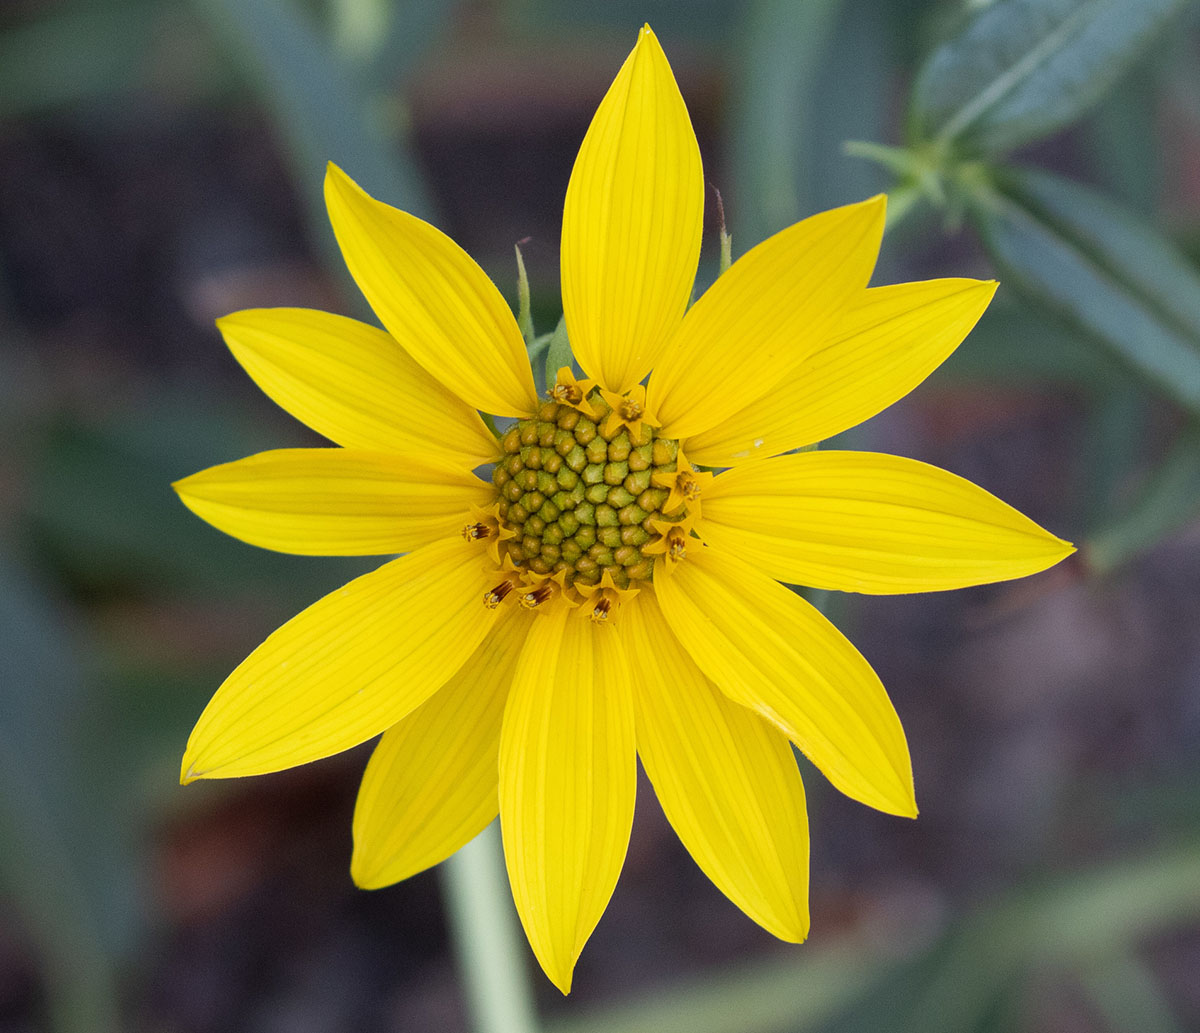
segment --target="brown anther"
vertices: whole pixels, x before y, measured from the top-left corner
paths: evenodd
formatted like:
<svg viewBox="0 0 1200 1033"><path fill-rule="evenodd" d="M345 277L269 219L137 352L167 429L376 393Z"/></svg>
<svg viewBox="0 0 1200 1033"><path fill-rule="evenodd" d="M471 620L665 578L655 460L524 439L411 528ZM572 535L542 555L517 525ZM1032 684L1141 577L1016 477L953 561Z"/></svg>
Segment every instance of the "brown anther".
<svg viewBox="0 0 1200 1033"><path fill-rule="evenodd" d="M641 419L643 415L643 407L632 399L626 398L621 403L619 409L620 415L622 419L628 422L632 422Z"/></svg>
<svg viewBox="0 0 1200 1033"><path fill-rule="evenodd" d="M686 537L681 533L673 533L669 537L669 554L670 558L676 561L680 561L686 558Z"/></svg>
<svg viewBox="0 0 1200 1033"><path fill-rule="evenodd" d="M484 595L484 605L490 609L495 609L514 588L514 583L511 579L506 579Z"/></svg>
<svg viewBox="0 0 1200 1033"><path fill-rule="evenodd" d="M603 624L608 621L613 602L606 596L597 601L590 615L590 619L595 623L599 624Z"/></svg>
<svg viewBox="0 0 1200 1033"><path fill-rule="evenodd" d="M544 603L551 597L553 590L549 583L541 585L532 591L528 592L521 597L521 604L530 609L536 608Z"/></svg>
<svg viewBox="0 0 1200 1033"><path fill-rule="evenodd" d="M470 541L477 541L491 537L493 530L486 524L482 522L478 522L464 526L462 530L462 535L465 540Z"/></svg>
<svg viewBox="0 0 1200 1033"><path fill-rule="evenodd" d="M696 479L686 473L681 473L678 477L677 484L679 490L688 501L693 501L700 497L701 491L700 485Z"/></svg>

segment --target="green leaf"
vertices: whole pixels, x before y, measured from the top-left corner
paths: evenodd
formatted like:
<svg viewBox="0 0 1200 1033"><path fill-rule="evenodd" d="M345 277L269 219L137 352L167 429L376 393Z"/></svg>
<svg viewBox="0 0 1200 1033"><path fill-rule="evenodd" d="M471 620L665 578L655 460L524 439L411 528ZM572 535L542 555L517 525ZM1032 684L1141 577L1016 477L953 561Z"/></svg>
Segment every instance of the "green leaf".
<svg viewBox="0 0 1200 1033"><path fill-rule="evenodd" d="M574 1011L546 1024L547 1033L774 1033L822 1030L830 1018L849 1006L895 966L880 948L828 937L819 946L731 967L727 970L691 976L678 984L587 1012Z"/></svg>
<svg viewBox="0 0 1200 1033"><path fill-rule="evenodd" d="M1059 234L1074 241L1104 271L1125 284L1162 319L1188 336L1200 349L1200 271L1174 245L1133 213L1101 194L1060 177L1037 171L1012 169L1000 173L1001 188Z"/></svg>
<svg viewBox="0 0 1200 1033"><path fill-rule="evenodd" d="M991 904L955 921L930 950L894 970L894 976L866 992L863 1000L832 1025L820 1027L829 1033L908 1033L933 1030L961 1033L1019 1027L996 1023L1004 1013L1006 996L1046 971L1089 971L1103 961L1129 953L1148 937L1172 928L1185 928L1200 915L1200 841L1188 839L1132 857L1019 887Z"/></svg>
<svg viewBox="0 0 1200 1033"><path fill-rule="evenodd" d="M133 89L150 78L154 47L163 5L155 2L113 6L107 5L52 14L0 34L0 117L17 118L62 105L72 104Z"/></svg>
<svg viewBox="0 0 1200 1033"><path fill-rule="evenodd" d="M547 388L555 383L558 370L563 367L571 367L574 360L564 316L559 321L550 339L546 354L545 371L545 377Z"/></svg>
<svg viewBox="0 0 1200 1033"><path fill-rule="evenodd" d="M1085 542L1081 551L1090 570L1101 574L1111 572L1146 549L1151 547L1195 518L1200 511L1200 426L1192 425L1186 429L1143 486L1137 499L1125 514L1100 529Z"/></svg>
<svg viewBox="0 0 1200 1033"><path fill-rule="evenodd" d="M817 86L822 58L828 49L841 0L811 0L801 4L791 0L755 0L747 5L741 58L735 66L732 158L737 197L742 199L737 218L740 231L752 243L797 221L802 216L809 131L816 114Z"/></svg>
<svg viewBox="0 0 1200 1033"><path fill-rule="evenodd" d="M291 556L254 548L218 532L187 511L170 488L171 482L202 468L272 447L312 443L297 427L294 432L284 421L262 425L249 421L237 403L191 386L186 392L169 391L143 398L136 410L112 415L93 423L59 422L45 438L33 442L40 449L29 484L26 512L35 540L66 578L89 591L129 591L191 598L226 597L239 593L263 599L259 606L283 618L366 568L373 561Z"/></svg>
<svg viewBox="0 0 1200 1033"><path fill-rule="evenodd" d="M741 252L812 212L860 200L883 189L889 181L879 169L848 157L840 148L847 139L881 139L888 130L896 38L891 18L903 19L890 5L868 0L756 0L743 6L738 51L733 55L728 140L728 179L716 183L724 196L728 227Z"/></svg>
<svg viewBox="0 0 1200 1033"><path fill-rule="evenodd" d="M191 0L196 7L234 48L271 109L288 145L297 189L305 201L314 237L334 255L332 234L328 230L323 199L323 176L327 161L334 161L374 196L424 218L433 210L428 194L404 143L401 121L394 111L390 120L359 78L357 68L335 57L331 46L319 36L292 0Z"/></svg>
<svg viewBox="0 0 1200 1033"><path fill-rule="evenodd" d="M85 766L81 740L89 690L75 647L74 633L60 605L0 543L0 759L0 887L20 911L43 966L50 1026L56 1033L115 1033L119 1029L116 960L118 950L129 946L139 920L137 869L130 850L128 816L118 816L112 800L99 791L95 772Z"/></svg>
<svg viewBox="0 0 1200 1033"><path fill-rule="evenodd" d="M1103 960L1080 973L1080 980L1090 1001L1103 1018L1107 1028L1119 1033L1186 1033L1185 1029L1175 1016L1167 995L1153 972L1133 951Z"/></svg>
<svg viewBox="0 0 1200 1033"><path fill-rule="evenodd" d="M1015 198L982 185L968 195L969 212L1004 280L1010 283L1085 330L1161 392L1194 414L1200 415L1200 340L1192 323L1194 298L1166 298L1158 285L1159 277L1192 295L1196 288L1181 256L1135 220L1109 205L1094 205L1084 212L1065 205L1049 209L1031 210ZM1123 241L1130 253L1122 255L1119 246Z"/></svg>
<svg viewBox="0 0 1200 1033"><path fill-rule="evenodd" d="M914 86L910 123L915 138L955 145L963 153L996 155L1040 138L1068 124L1099 100L1125 73L1184 4L1184 0L999 0L984 7L958 36L939 47L926 62Z"/></svg>
<svg viewBox="0 0 1200 1033"><path fill-rule="evenodd" d="M1062 386L1093 395L1103 395L1130 383L1126 368L1106 351L1095 348L1091 339L1043 307L1017 298L1002 286L1002 290L972 331L968 341L956 350L931 376L930 384L979 381L1003 385Z"/></svg>

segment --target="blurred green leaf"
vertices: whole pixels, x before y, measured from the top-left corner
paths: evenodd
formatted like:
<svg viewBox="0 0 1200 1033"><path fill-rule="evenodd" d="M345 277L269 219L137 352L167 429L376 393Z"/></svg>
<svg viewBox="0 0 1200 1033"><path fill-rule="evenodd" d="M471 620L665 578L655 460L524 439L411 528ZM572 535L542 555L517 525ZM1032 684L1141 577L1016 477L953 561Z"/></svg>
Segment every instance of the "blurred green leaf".
<svg viewBox="0 0 1200 1033"><path fill-rule="evenodd" d="M0 118L13 118L129 89L145 80L151 64L158 15L165 6L160 2L142 2L53 13L30 23L0 33Z"/></svg>
<svg viewBox="0 0 1200 1033"><path fill-rule="evenodd" d="M1159 143L1160 129L1158 114L1163 76L1159 66L1158 54L1143 59L1117 90L1113 90L1077 127L1087 147L1089 173L1104 192L1144 217L1152 216L1162 195L1163 167L1167 157Z"/></svg>
<svg viewBox="0 0 1200 1033"><path fill-rule="evenodd" d="M0 798L0 882L13 899L37 945L46 984L46 1002L51 1028L60 1033L116 1033L119 1029L115 961L118 950L129 946L139 919L136 865L128 848L129 825L97 788L96 775L81 763L80 736L87 731L88 691L75 648L74 633L56 603L6 551L0 551Z"/></svg>
<svg viewBox="0 0 1200 1033"><path fill-rule="evenodd" d="M830 1029L843 1033L870 1029L875 1033L910 1033L916 1029L976 1033L997 1028L996 1017L1008 1004L1009 994L1034 972L1056 974L1093 971L1115 958L1126 957L1151 935L1192 922L1200 915L1200 841L1189 841L1160 849L1140 858L1101 865L1020 889L955 923L930 952L895 970L842 1015Z"/></svg>
<svg viewBox="0 0 1200 1033"><path fill-rule="evenodd" d="M913 142L933 140L966 153L996 154L1018 147L1056 130L1080 116L1121 78L1169 21L1185 5L1183 0L999 0L982 7L960 34L936 49L920 72L913 91L910 124Z"/></svg>
<svg viewBox="0 0 1200 1033"><path fill-rule="evenodd" d="M1200 273L1188 258L1140 218L1103 195L1065 179L1047 173L1030 170L1006 169L999 174L1002 188L1059 235L1072 241L1098 268L1128 286L1160 318L1186 334L1200 352Z"/></svg>
<svg viewBox="0 0 1200 1033"><path fill-rule="evenodd" d="M1091 1001L1101 1013L1107 1028L1119 1033L1187 1033L1174 1015L1152 972L1135 955L1122 953L1081 971L1080 977Z"/></svg>
<svg viewBox="0 0 1200 1033"><path fill-rule="evenodd" d="M573 363L573 355L564 316L559 321L550 339L546 353L545 372L545 380L547 388L555 383L558 370L563 367L571 367Z"/></svg>
<svg viewBox="0 0 1200 1033"><path fill-rule="evenodd" d="M1086 220L1075 206L1091 195L1059 180L1053 193L1042 190L1037 211L1001 191L981 186L969 193L969 212L1004 280L1013 284L1092 335L1160 391L1194 413L1200 414L1200 338L1196 334L1192 277L1182 259L1168 245L1109 204L1092 203ZM1161 287L1167 284L1187 295L1169 299Z"/></svg>
<svg viewBox="0 0 1200 1033"><path fill-rule="evenodd" d="M548 1024L551 1033L800 1033L817 1029L842 1033L907 1033L944 1030L956 1033L992 1033L1013 1028L1006 1023L1017 1009L1017 996L1029 973L1092 971L1113 958L1125 957L1147 937L1200 918L1200 842L1190 840L1140 857L1102 865L1019 889L957 921L915 957L898 961L893 953L859 944L810 945L802 954L713 974L636 1000Z"/></svg>
<svg viewBox="0 0 1200 1033"><path fill-rule="evenodd" d="M362 6L369 8L382 8L385 25L384 33L369 41L362 39L361 58L366 60L362 70L372 84L381 89L394 89L405 82L429 48L442 40L451 27L462 0L335 0L341 7ZM359 25L373 15L365 11L359 15ZM358 34L362 37L362 28L357 28Z"/></svg>
<svg viewBox="0 0 1200 1033"><path fill-rule="evenodd" d="M688 0L648 5L642 0L606 0L602 4L591 0L496 0L495 6L501 10L512 30L568 32L577 37L584 35L595 39L598 29L611 31L623 40L626 52L634 41L633 32L648 18L661 40L680 39L691 36L709 40L728 38L731 23L737 12L737 6L725 0Z"/></svg>
<svg viewBox="0 0 1200 1033"><path fill-rule="evenodd" d="M895 964L880 951L845 943L822 948L810 947L777 960L765 961L691 979L682 984L589 1014L581 1014L546 1024L547 1033L782 1033L815 1030L848 1006Z"/></svg>
<svg viewBox="0 0 1200 1033"><path fill-rule="evenodd" d="M1078 388L1091 394L1102 394L1129 382L1126 368L1105 351L1095 348L1089 338L1040 305L1019 300L1002 283L1000 292L967 339L931 377L929 384L957 381L982 381L995 383Z"/></svg>
<svg viewBox="0 0 1200 1033"><path fill-rule="evenodd" d="M198 10L236 50L262 92L287 143L297 187L306 204L314 239L324 247L334 268L342 268L327 224L323 199L323 180L326 163L332 160L373 195L386 202L428 219L432 212L431 200L405 145L406 129L398 112L367 92L354 66L335 57L332 47L317 33L292 0L192 0Z"/></svg>
<svg viewBox="0 0 1200 1033"><path fill-rule="evenodd" d="M1191 424L1146 481L1133 505L1123 514L1099 529L1083 544L1082 553L1089 568L1098 573L1111 572L1138 554L1182 527L1200 513L1200 425Z"/></svg>
<svg viewBox="0 0 1200 1033"><path fill-rule="evenodd" d="M371 57L384 42L395 14L394 5L390 0L329 0L329 5L334 43L340 54L353 59L362 59Z"/></svg>
<svg viewBox="0 0 1200 1033"><path fill-rule="evenodd" d="M169 484L196 470L269 448L304 442L279 440L265 427L247 421L242 411L212 393L196 389L145 400L138 409L95 424L60 423L43 443L30 488L29 515L37 541L74 581L90 591L132 591L141 596L195 597L250 592L268 594L281 615L308 603L364 568L364 562L282 555L243 544L202 523L181 504Z"/></svg>
<svg viewBox="0 0 1200 1033"><path fill-rule="evenodd" d="M800 195L811 125L816 115L817 85L821 61L830 42L842 0L811 0L801 4L791 0L754 0L746 5L746 19L734 90L736 115L732 122L731 157L737 196L743 198L746 211L739 213L739 232L752 244L796 221L803 213Z"/></svg>
<svg viewBox="0 0 1200 1033"><path fill-rule="evenodd" d="M896 38L891 29L892 5L881 5L871 0L815 0L811 3L790 3L785 0L760 0L746 5L740 44L736 56L726 144L730 174L728 182L717 183L725 197L729 231L741 252L807 214L868 197L884 188L888 178L873 166L847 157L841 149L845 139L882 138L890 115L889 88L894 69L891 48Z"/></svg>
<svg viewBox="0 0 1200 1033"><path fill-rule="evenodd" d="M1081 458L1081 489L1076 494L1086 527L1094 527L1100 520L1107 520L1127 487L1132 472L1140 469L1144 461L1150 408L1145 395L1131 379L1123 384L1097 395L1085 415L1084 439L1089 443Z"/></svg>

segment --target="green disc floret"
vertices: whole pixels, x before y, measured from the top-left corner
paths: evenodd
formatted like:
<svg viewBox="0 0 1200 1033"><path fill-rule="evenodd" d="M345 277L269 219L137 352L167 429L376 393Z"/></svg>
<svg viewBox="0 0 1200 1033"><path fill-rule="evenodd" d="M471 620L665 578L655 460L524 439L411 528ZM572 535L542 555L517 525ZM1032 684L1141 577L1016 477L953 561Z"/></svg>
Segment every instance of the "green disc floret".
<svg viewBox="0 0 1200 1033"><path fill-rule="evenodd" d="M636 432L619 423L606 434L605 421L611 407L594 390L587 401L597 416L594 420L568 405L551 400L544 403L533 418L519 421L504 434L501 444L506 457L496 463L493 476L501 522L515 533L503 545L515 565L548 576L565 570L567 583L586 587L598 585L606 570L621 589L652 578L654 556L642 552L658 536L650 522L683 519L683 511L663 513L671 491L655 485L655 474L673 476L677 470L678 441L657 437L655 429L643 422Z"/></svg>

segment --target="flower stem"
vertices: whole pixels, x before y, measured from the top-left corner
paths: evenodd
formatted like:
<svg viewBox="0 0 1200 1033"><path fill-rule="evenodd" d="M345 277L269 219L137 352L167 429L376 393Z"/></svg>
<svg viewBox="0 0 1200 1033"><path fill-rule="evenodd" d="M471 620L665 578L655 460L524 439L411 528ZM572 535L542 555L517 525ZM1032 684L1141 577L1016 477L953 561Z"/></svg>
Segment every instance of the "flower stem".
<svg viewBox="0 0 1200 1033"><path fill-rule="evenodd" d="M539 1028L529 977L529 968L505 874L498 821L493 823L448 860L443 869L452 937L465 989L472 1028L476 1033L537 1033Z"/></svg>

